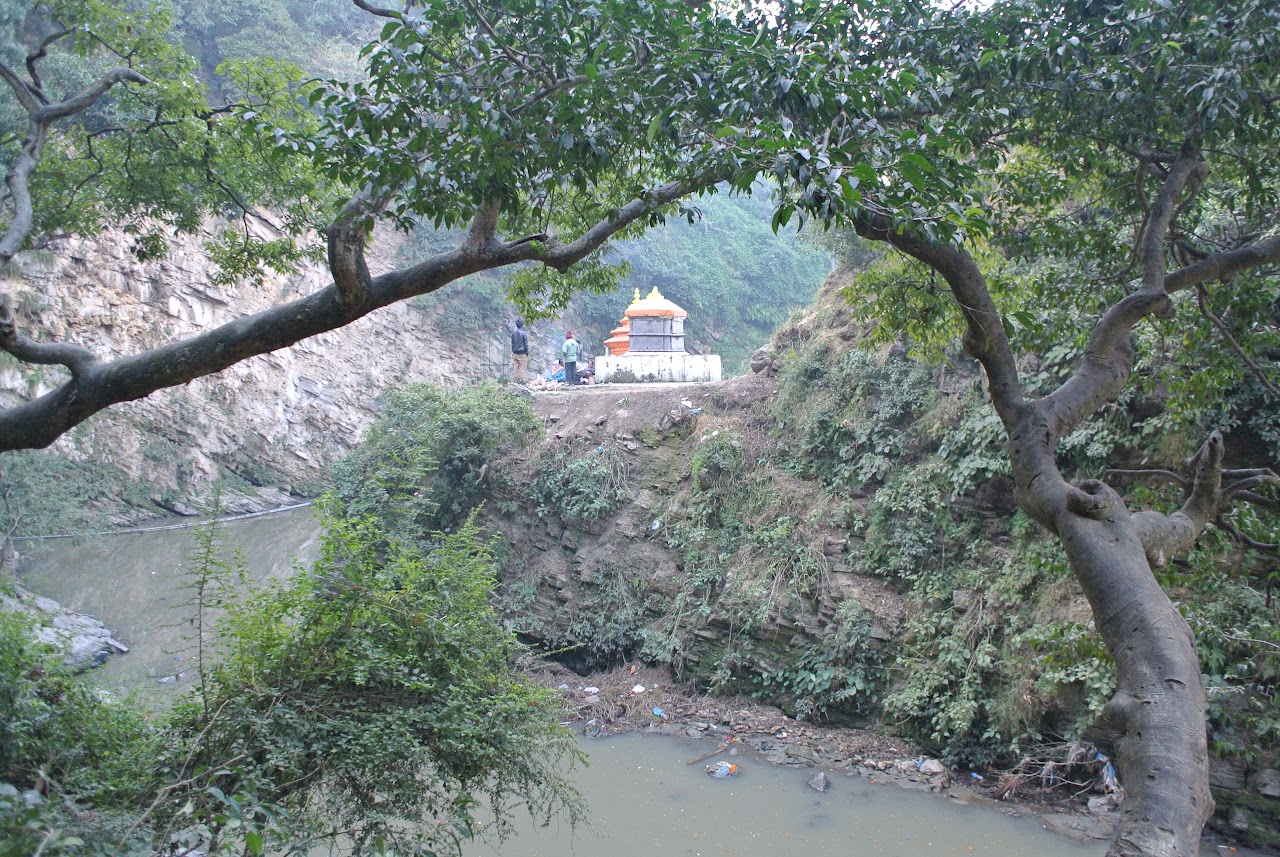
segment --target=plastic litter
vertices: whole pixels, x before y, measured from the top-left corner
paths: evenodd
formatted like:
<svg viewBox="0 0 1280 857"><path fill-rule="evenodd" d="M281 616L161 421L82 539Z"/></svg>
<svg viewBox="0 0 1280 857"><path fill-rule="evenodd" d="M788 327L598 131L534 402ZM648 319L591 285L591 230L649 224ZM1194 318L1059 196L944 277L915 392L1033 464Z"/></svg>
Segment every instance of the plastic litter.
<svg viewBox="0 0 1280 857"><path fill-rule="evenodd" d="M740 766L726 761L721 761L716 763L707 765L706 770L707 775L716 778L726 778L732 776L736 776L741 770Z"/></svg>
<svg viewBox="0 0 1280 857"><path fill-rule="evenodd" d="M645 692L646 689L644 685L640 684L636 684L631 690L630 693L633 695L637 695Z"/></svg>
<svg viewBox="0 0 1280 857"><path fill-rule="evenodd" d="M658 719L664 721L668 719L668 716L661 707L654 706L652 710L653 716Z"/></svg>
<svg viewBox="0 0 1280 857"><path fill-rule="evenodd" d="M661 527L662 523L660 519L655 519L650 526L650 531L654 532L658 531Z"/></svg>
<svg viewBox="0 0 1280 857"><path fill-rule="evenodd" d="M1119 784L1112 764L1107 756L1101 753L1095 755L1096 760L1104 762L1105 764L1102 774L1102 789L1105 794L1112 794L1120 792Z"/></svg>
<svg viewBox="0 0 1280 857"><path fill-rule="evenodd" d="M600 693L600 688L593 686L588 686L583 689L586 694L594 695Z"/></svg>
<svg viewBox="0 0 1280 857"><path fill-rule="evenodd" d="M969 776L976 781L981 782L984 780L984 777L979 774L975 772L970 772Z"/></svg>

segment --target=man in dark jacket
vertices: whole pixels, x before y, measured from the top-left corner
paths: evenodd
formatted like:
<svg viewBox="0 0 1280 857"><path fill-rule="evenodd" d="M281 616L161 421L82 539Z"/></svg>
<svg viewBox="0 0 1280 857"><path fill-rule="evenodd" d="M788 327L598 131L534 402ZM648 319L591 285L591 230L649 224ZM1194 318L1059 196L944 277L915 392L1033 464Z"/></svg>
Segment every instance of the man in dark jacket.
<svg viewBox="0 0 1280 857"><path fill-rule="evenodd" d="M511 336L511 346L512 350L514 379L517 384L525 384L528 361L528 338L523 319L517 317Z"/></svg>

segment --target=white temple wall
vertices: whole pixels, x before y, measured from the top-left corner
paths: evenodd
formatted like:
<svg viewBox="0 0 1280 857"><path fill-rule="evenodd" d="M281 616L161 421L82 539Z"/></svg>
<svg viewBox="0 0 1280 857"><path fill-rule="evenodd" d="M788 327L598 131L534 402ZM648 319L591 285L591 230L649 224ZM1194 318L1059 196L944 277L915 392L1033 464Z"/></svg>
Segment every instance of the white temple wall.
<svg viewBox="0 0 1280 857"><path fill-rule="evenodd" d="M596 381L620 383L635 382L719 382L722 378L721 361L719 355L694 355L681 352L633 352L618 356L608 355L595 357Z"/></svg>

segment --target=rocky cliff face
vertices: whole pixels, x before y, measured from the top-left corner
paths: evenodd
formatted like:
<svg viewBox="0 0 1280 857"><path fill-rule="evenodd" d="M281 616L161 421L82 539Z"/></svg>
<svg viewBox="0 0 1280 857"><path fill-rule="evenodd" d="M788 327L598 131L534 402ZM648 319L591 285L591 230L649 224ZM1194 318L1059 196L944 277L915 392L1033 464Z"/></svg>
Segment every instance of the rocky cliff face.
<svg viewBox="0 0 1280 857"><path fill-rule="evenodd" d="M453 385L477 376L501 354L495 336L479 336L461 348L444 342L432 315L406 303L383 309L350 326L241 363L223 372L101 413L56 443L56 451L110 462L134 480L149 485L155 502L177 511L206 492L210 481L229 472L254 485L272 484L303 493L323 477L323 468L357 442L374 414L374 399L392 384L419 379ZM134 257L129 236L109 234L95 240L65 239L45 251L25 253L5 274L24 328L40 339L76 342L105 360L137 353L321 289L330 281L324 269L314 265L293 276L268 278L261 286L244 284L228 289L213 284L211 267L198 240L178 240L165 260L141 263ZM11 403L36 397L57 386L61 369L44 367L34 371L11 360L0 364L0 402ZM371 264L375 274L385 270L395 247L395 235L377 240Z"/></svg>

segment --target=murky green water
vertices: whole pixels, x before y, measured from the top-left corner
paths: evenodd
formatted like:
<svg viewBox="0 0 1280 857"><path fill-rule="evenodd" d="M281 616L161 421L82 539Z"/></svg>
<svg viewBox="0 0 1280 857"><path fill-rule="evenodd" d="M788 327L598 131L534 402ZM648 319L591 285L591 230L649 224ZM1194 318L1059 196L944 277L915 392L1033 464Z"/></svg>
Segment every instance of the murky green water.
<svg viewBox="0 0 1280 857"><path fill-rule="evenodd" d="M466 850L467 857L652 857L675 855L694 857L809 857L931 857L935 855L984 855L988 857L1092 857L1106 853L1104 844L1083 845L1043 829L1037 817L1012 818L986 807L968 806L945 796L907 791L893 784L875 784L861 777L832 772L830 790L821 795L806 785L814 770L775 767L747 756L733 759L744 769L740 776L722 780L707 777L704 763L686 764L713 746L706 743L638 733L585 742L592 764L576 776L593 816L592 829L573 832L562 824L543 829L521 828L516 838L500 843L479 843Z"/></svg>
<svg viewBox="0 0 1280 857"><path fill-rule="evenodd" d="M831 790L821 795L805 785L814 770L777 768L747 756L734 759L744 767L741 776L724 780L707 778L703 764L685 764L712 748L706 743L649 735L630 735L585 742L592 764L575 775L594 818L590 828L571 832L565 825L523 830L504 843L476 843L466 857L672 857L814 857L836 853L844 857L928 857L932 855L985 855L991 857L1093 857L1106 851L1102 844L1082 845L1043 830L1037 818L1012 818L986 807L966 806L952 799L831 772ZM133 651L92 674L101 683L159 701L187 690L193 674L189 595L182 587L182 569L193 543L190 529L104 537L88 545L59 547L23 570L26 581L35 590L104 621ZM310 562L317 554L320 529L310 508L224 524L225 541L241 549L250 578L260 583L282 578L299 562Z"/></svg>
<svg viewBox="0 0 1280 857"><path fill-rule="evenodd" d="M192 528L105 536L87 544L55 546L38 559L19 570L28 588L102 621L132 652L112 659L91 675L103 684L148 698L163 697L182 692L191 680L195 647L189 602L193 594L182 574L194 545ZM225 545L241 552L249 579L259 584L288 576L296 562L311 562L318 554L320 527L311 508L306 507L218 525Z"/></svg>

